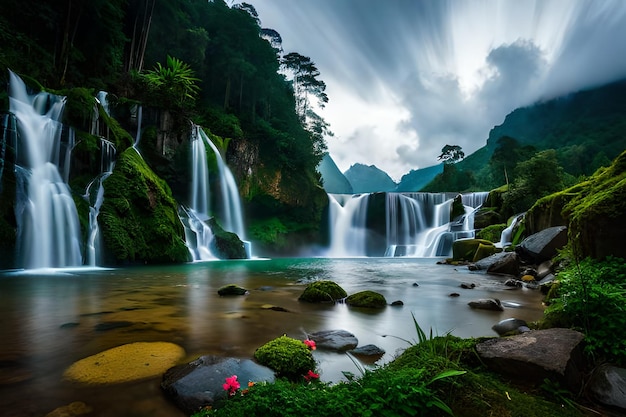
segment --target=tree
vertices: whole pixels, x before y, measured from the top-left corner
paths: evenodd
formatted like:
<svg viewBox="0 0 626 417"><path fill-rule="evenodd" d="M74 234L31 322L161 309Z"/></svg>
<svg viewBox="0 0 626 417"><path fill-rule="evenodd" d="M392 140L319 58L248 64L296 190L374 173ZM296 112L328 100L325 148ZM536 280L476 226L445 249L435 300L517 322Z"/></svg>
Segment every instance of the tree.
<svg viewBox="0 0 626 417"><path fill-rule="evenodd" d="M296 101L296 111L304 125L305 124L308 111L311 106L309 96L311 95L317 99L317 105L322 109L329 100L325 92L326 84L322 81L318 79L320 73L316 66L309 57L303 56L295 52L293 52L284 56L281 63L284 68L293 73L293 84L294 94Z"/></svg>
<svg viewBox="0 0 626 417"><path fill-rule="evenodd" d="M456 145L450 145L446 144L441 151L442 153L438 156L438 160L442 161L446 164L452 164L457 162L463 159L465 155L460 146Z"/></svg>

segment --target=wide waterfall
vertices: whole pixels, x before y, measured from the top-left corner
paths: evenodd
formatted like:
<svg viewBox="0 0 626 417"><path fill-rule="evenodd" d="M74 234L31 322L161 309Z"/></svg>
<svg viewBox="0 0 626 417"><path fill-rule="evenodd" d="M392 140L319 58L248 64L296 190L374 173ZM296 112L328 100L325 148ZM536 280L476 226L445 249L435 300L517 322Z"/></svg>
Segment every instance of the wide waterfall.
<svg viewBox="0 0 626 417"><path fill-rule="evenodd" d="M59 166L69 166L69 154L71 146L61 141L62 127L60 120L65 104L65 98L46 93L28 95L24 82L18 76L11 72L9 90L10 111L16 116L19 139L16 148L16 174L18 181L18 189L15 212L18 225L18 247L24 268L74 267L82 265L80 230L77 211L68 186L61 176Z"/></svg>
<svg viewBox="0 0 626 417"><path fill-rule="evenodd" d="M466 214L456 219L450 219L451 208L455 195L447 193L381 193L357 195L329 195L329 215L331 240L329 252L330 257L379 256L394 257L398 256L415 257L451 256L452 244L457 239L473 237L473 213L484 201L489 193L473 193L461 195ZM372 201L372 195L384 196L384 201L381 197Z"/></svg>
<svg viewBox="0 0 626 417"><path fill-rule="evenodd" d="M212 197L210 188L209 173L206 149L206 144L213 150L217 162L219 185L217 194L214 198L217 205L218 218L222 229L235 233L244 241L249 258L250 256L250 244L244 240L244 227L241 203L237 186L233 174L223 160L219 151L200 126L194 125L192 129L191 146L191 186L189 208L181 208L180 217L185 229L186 242L194 261L217 259L211 251L210 246L214 234L204 221L211 217Z"/></svg>

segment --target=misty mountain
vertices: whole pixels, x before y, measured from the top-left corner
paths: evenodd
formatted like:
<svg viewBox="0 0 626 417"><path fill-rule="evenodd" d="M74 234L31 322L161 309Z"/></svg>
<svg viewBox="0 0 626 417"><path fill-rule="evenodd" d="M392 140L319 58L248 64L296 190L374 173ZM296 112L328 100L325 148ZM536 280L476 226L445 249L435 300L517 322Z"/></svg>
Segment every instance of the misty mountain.
<svg viewBox="0 0 626 417"><path fill-rule="evenodd" d="M344 174L352 186L354 193L365 193L376 192L395 191L397 185L388 174L373 165L368 166L363 164L358 163L351 166Z"/></svg>
<svg viewBox="0 0 626 417"><path fill-rule="evenodd" d="M429 167L416 170L412 170L408 173L402 176L396 190L398 192L415 192L419 191L434 179L435 176L443 172L443 163Z"/></svg>
<svg viewBox="0 0 626 417"><path fill-rule="evenodd" d="M322 184L327 193L336 194L353 194L353 188L349 181L339 169L332 158L329 154L325 154L317 168L322 177Z"/></svg>

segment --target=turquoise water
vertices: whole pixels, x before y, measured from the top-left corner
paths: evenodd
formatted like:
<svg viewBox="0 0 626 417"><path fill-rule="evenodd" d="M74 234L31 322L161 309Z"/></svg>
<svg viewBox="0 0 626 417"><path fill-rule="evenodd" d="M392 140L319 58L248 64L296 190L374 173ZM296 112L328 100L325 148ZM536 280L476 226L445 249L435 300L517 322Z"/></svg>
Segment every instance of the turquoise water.
<svg viewBox="0 0 626 417"><path fill-rule="evenodd" d="M73 362L113 347L132 342L159 341L178 343L187 352L184 363L204 354L251 357L258 346L283 334L296 338L321 330L345 329L356 335L360 345L375 344L387 352L378 363L389 361L416 338L412 313L425 331L431 328L435 334L451 333L461 337L496 336L490 326L503 319L513 317L531 321L542 317L541 294L537 291L504 287L502 278L470 272L467 268L436 264L437 259L392 258L322 259L311 258L233 261L219 261L172 266L113 269L83 269L0 273L0 416L43 416L58 407L80 400L94 408L93 416L183 416L161 394L159 387L160 378L104 387L84 387L63 380L63 373ZM344 304L324 305L301 303L297 299L309 281L328 279L338 283L350 294L367 289L382 293L389 303L400 299L405 305L374 311L351 308ZM347 355L316 350L315 355L324 381L336 382L343 378L342 371L359 373ZM479 311L468 308L467 301L496 296L508 307L502 312ZM225 284L236 284L249 289L249 295L238 297L219 297L216 290ZM460 282L473 282L477 287L469 291L459 288ZM289 311L285 312L271 310L267 306L279 306ZM460 297L449 297L452 292L460 293Z"/></svg>

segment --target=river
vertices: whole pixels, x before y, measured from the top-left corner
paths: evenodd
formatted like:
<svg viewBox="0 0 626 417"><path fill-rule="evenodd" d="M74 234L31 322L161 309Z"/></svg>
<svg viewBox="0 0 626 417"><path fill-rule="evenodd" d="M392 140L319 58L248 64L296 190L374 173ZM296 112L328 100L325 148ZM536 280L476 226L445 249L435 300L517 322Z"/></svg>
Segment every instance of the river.
<svg viewBox="0 0 626 417"><path fill-rule="evenodd" d="M270 340L284 334L302 340L307 333L323 330L343 329L355 334L360 345L375 344L387 352L377 364L391 360L417 338L412 313L423 329L441 335L449 333L462 337L497 336L490 326L510 316L533 322L543 316L542 295L538 290L512 289L503 285L504 279L470 271L464 266L437 265L437 258L360 258L342 259L309 258L305 259L265 259L238 261L217 261L168 266L109 269L77 269L33 271L0 271L0 417L44 416L54 409L81 400L94 409L90 416L107 417L171 417L184 416L162 394L159 387L160 377L142 381L108 386L82 386L63 380L63 373L74 361L126 343L160 341L176 343L186 350L185 363L205 354L252 358L255 349ZM309 282L322 279L334 280L350 294L366 289L382 293L389 303L400 299L404 305L373 311L351 308L344 304L321 305L299 302L298 297ZM342 370L359 374L348 355L315 350L322 381L337 382L343 378ZM470 300L497 296L507 306L503 312L472 310L466 305ZM247 296L220 297L216 291L225 284L236 284L250 290ZM475 283L475 289L460 289L461 282ZM283 307L287 312L268 309L267 305Z"/></svg>

